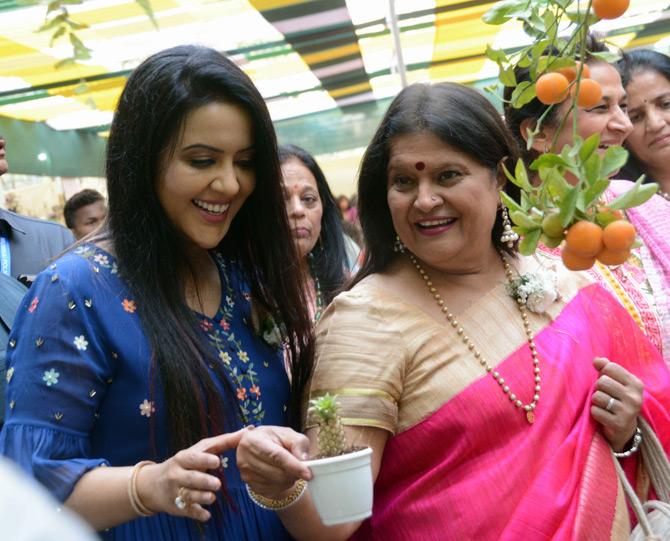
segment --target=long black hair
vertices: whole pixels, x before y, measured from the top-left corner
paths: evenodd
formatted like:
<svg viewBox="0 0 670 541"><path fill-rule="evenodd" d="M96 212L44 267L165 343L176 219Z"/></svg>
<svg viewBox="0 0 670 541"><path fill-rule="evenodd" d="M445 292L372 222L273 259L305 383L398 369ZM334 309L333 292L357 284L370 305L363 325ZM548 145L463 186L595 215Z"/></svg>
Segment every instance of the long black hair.
<svg viewBox="0 0 670 541"><path fill-rule="evenodd" d="M670 57L657 51L646 49L638 49L623 53L621 59L616 63L616 67L621 76L624 88L626 88L636 74L649 71L654 72L663 77L670 82ZM630 153L628 161L619 173L619 177L632 180L636 180L641 174L646 173L644 168L630 148L624 143L627 147ZM653 182L653 179L647 176L644 182Z"/></svg>
<svg viewBox="0 0 670 541"><path fill-rule="evenodd" d="M311 268L319 281L324 300L326 304L330 303L342 286L345 280L346 254L344 242L344 234L341 222L341 214L339 209L322 170L312 155L302 148L291 144L279 145L279 155L280 165L292 159L297 159L311 172L315 179L323 210L321 221L321 234L316 244L310 253L312 260Z"/></svg>
<svg viewBox="0 0 670 541"><path fill-rule="evenodd" d="M169 432L169 442L173 452L186 447L203 437L231 427L224 422L226 405L234 403L231 390L222 398L207 369L209 352L203 343L195 315L186 304L184 286L193 271L187 255L187 242L167 216L157 197L157 184L166 156L173 152L187 115L196 109L212 102L233 103L243 108L251 119L255 152L254 163L256 186L234 219L228 232L216 250L239 261L247 272L254 304L282 322L288 344L292 380L290 417L292 425L299 426L302 390L309 376L312 351L311 323L307 311L300 277L290 270L296 267L297 255L291 238L283 201L275 133L267 108L260 94L246 74L221 53L209 48L187 45L164 50L148 58L130 76L120 98L112 124L108 144L106 168L109 199L107 234L115 249L120 273L137 299L138 313L152 350L151 382L160 381L165 395ZM222 381L227 381L221 369L215 368Z"/></svg>
<svg viewBox="0 0 670 541"><path fill-rule="evenodd" d="M465 153L478 163L496 172L501 163L512 169L519 155L518 147L495 108L485 97L476 90L456 83L416 84L404 88L392 102L363 157L358 179L358 202L359 216L367 249L362 267L353 280L351 286L371 274L384 271L394 257L393 245L396 236L387 199L387 169L390 156L390 145L394 138L401 135L429 131L451 146ZM516 253L500 241L503 230L501 212L498 212L492 234L492 241L495 246L511 254ZM506 189L514 199L518 199L518 188L508 183Z"/></svg>

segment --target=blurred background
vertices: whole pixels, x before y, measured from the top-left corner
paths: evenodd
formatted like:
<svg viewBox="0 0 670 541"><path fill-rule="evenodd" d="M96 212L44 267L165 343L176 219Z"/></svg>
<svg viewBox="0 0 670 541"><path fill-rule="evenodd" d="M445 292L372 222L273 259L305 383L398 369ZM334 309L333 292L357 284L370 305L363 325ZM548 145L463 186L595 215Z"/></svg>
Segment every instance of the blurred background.
<svg viewBox="0 0 670 541"><path fill-rule="evenodd" d="M201 43L226 52L254 80L268 104L281 143L299 144L317 156L336 195L354 193L359 160L391 98L407 83L449 80L484 88L494 83L498 67L484 56L487 43L511 50L528 42L519 25L487 26L480 18L496 2L472 0L217 0L65 0L41 1L0 0L0 134L6 138L10 173L0 177L0 205L36 217L59 220L64 200L83 188L94 188L104 193L104 156L106 140L116 102L128 75L148 54L181 43ZM619 48L651 47L668 54L670 50L670 0L634 0L623 18L599 23L593 28Z"/></svg>

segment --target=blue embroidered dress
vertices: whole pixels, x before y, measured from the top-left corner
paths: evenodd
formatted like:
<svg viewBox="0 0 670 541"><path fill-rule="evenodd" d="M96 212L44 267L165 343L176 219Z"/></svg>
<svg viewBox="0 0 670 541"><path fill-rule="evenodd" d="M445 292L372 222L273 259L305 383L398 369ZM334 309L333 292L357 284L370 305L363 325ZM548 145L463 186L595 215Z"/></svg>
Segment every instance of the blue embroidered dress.
<svg viewBox="0 0 670 541"><path fill-rule="evenodd" d="M38 276L19 309L8 347L6 422L0 436L0 450L46 486L59 499L65 502L82 474L101 465L128 466L145 459L161 461L169 457L164 401L159 383L150 388L149 373L150 348L142 330L135 301L118 273L113 256L88 243L66 255ZM220 270L222 286L221 308L213 319L196 313L203 332L202 336L224 367L238 407L227 415L233 430L249 424L285 425L290 388L281 353L256 336L251 327L250 294L239 265L218 255L214 258ZM164 514L134 520L101 533L105 540L281 540L290 538L274 513L259 508L249 499L236 467L235 451L226 451L222 459L230 503L220 496L215 504L222 510L220 522L209 520L201 534L192 520ZM153 449L152 430L155 435L156 453Z"/></svg>

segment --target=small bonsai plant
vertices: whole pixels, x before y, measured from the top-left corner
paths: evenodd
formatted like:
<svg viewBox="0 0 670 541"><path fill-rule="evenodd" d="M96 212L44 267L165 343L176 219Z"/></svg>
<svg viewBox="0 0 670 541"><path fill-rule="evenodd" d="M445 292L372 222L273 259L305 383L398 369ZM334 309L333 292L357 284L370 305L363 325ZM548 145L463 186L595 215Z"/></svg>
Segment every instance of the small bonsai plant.
<svg viewBox="0 0 670 541"><path fill-rule="evenodd" d="M338 456L347 453L344 429L340 417L338 413L340 405L336 397L327 393L319 398L311 400L308 412L319 427L318 439L319 449L319 457L322 458Z"/></svg>

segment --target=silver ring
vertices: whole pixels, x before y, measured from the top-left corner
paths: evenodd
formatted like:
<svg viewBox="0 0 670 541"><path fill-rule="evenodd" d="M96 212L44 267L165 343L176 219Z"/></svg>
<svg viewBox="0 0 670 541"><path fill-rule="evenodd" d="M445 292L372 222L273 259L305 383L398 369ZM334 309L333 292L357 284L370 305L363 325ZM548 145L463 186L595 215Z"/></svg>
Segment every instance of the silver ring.
<svg viewBox="0 0 670 541"><path fill-rule="evenodd" d="M174 502L176 507L180 510L184 510L185 509L187 505L184 499L183 499L180 495L175 498Z"/></svg>
<svg viewBox="0 0 670 541"><path fill-rule="evenodd" d="M616 400L614 397L610 397L608 402L605 408L608 412L611 412Z"/></svg>

